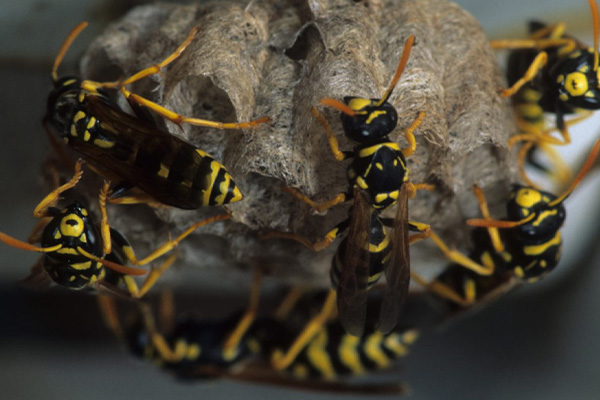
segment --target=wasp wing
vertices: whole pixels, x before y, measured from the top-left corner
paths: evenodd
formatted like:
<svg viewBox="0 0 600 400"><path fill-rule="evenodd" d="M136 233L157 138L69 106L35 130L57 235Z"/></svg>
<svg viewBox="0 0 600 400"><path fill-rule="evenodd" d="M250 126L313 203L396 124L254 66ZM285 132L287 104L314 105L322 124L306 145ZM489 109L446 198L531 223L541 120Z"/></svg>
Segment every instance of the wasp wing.
<svg viewBox="0 0 600 400"><path fill-rule="evenodd" d="M27 277L23 279L18 282L19 286L27 289L38 290L43 290L47 289L53 285L53 282L49 275L44 268L44 261L45 257L41 257L31 268L30 273Z"/></svg>
<svg viewBox="0 0 600 400"><path fill-rule="evenodd" d="M340 279L337 289L337 302L340 320L347 332L353 335L360 336L363 332L366 319L366 308L369 272L369 252L371 217L371 211L369 202L362 190L355 188L354 197L347 236L341 244L336 254L334 262L340 270Z"/></svg>
<svg viewBox="0 0 600 400"><path fill-rule="evenodd" d="M200 191L205 180L198 182L197 171L206 165L209 170L214 159L204 153L199 153L196 147L146 121L124 112L97 96L86 96L85 103L89 114L101 122L96 128L99 136L95 141L74 140L71 142L72 148L102 171L108 170L111 179L119 178L135 186L165 204L185 209L191 209L200 207L201 195L194 196L190 188Z"/></svg>
<svg viewBox="0 0 600 400"><path fill-rule="evenodd" d="M385 269L386 283L386 287L380 313L379 330L384 333L388 333L394 328L398 321L402 307L408 295L409 284L410 280L410 262L408 232L408 193L405 185L403 185L400 192L398 200L396 216L391 234L392 240L392 250L390 259Z"/></svg>

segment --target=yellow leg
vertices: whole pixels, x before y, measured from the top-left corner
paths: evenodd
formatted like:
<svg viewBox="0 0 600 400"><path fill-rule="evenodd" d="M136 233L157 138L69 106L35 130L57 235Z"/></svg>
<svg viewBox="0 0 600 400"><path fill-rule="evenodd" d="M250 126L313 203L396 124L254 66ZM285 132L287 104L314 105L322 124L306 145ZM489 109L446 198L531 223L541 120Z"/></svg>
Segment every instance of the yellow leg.
<svg viewBox="0 0 600 400"><path fill-rule="evenodd" d="M224 214L220 214L200 221L194 224L189 227L175 239L172 239L164 243L147 256L141 260L136 258L133 252L126 254L127 257L132 264L137 265L145 265L160 257L178 246L181 241L192 233L198 228L215 222L227 220L231 218L231 214L228 213Z"/></svg>
<svg viewBox="0 0 600 400"><path fill-rule="evenodd" d="M339 148L339 143L337 139L332 131L330 126L323 114L318 111L315 107L311 107L311 112L316 119L320 122L324 129L326 133L331 150L335 158L339 161L345 160L346 156Z"/></svg>
<svg viewBox="0 0 600 400"><path fill-rule="evenodd" d="M408 194L407 194L409 199L412 199L416 197L418 191L420 190L431 191L435 190L435 185L431 184L419 183L421 184L414 184L410 181L403 184L406 186L406 187Z"/></svg>
<svg viewBox="0 0 600 400"><path fill-rule="evenodd" d="M473 187L473 191L479 203L481 212L484 219L489 220L493 220L490 216L487 201L483 192L479 186L475 185ZM498 228L492 227L487 227L488 232L493 246L497 253L504 251L504 245L501 240L499 234Z"/></svg>
<svg viewBox="0 0 600 400"><path fill-rule="evenodd" d="M347 199L346 193L340 193L331 199L323 202L318 203L314 201L299 191L293 188L282 185L282 190L293 195L293 196L309 205L313 209L320 213L325 211L339 204L344 203Z"/></svg>
<svg viewBox="0 0 600 400"><path fill-rule="evenodd" d="M469 295L461 295L453 289L445 284L436 280L429 283L422 277L413 271L411 271L411 279L431 292L440 297L464 307L472 305L476 300L473 292Z"/></svg>
<svg viewBox="0 0 600 400"><path fill-rule="evenodd" d="M526 185L531 187L537 190L540 190L539 186L529 179L528 175L526 174L525 167L525 161L527 154L531 148L535 143L530 141L524 144L519 151L518 155L518 159L519 173L521 178Z"/></svg>
<svg viewBox="0 0 600 400"><path fill-rule="evenodd" d="M105 255L110 254L112 249L111 248L112 244L110 234L110 228L108 222L108 218L106 208L106 204L107 196L109 191L110 181L105 180L102 188L99 195L99 208L101 216L101 226L100 224L101 235L103 242L103 250Z"/></svg>
<svg viewBox="0 0 600 400"><path fill-rule="evenodd" d="M151 75L159 73L162 69L177 59L192 41L195 37L200 29L201 28L197 26L191 29L185 41L178 46L177 49L161 62L143 70L125 79L112 82L101 82L89 81L87 80L82 83L82 88L94 92L98 89L102 88L107 89L115 89L132 83Z"/></svg>
<svg viewBox="0 0 600 400"><path fill-rule="evenodd" d="M509 88L502 90L500 94L502 98L503 97L509 97L513 95L524 85L528 82L534 79L540 70L546 65L547 61L547 53L542 51L535 58L525 73L523 77L516 82Z"/></svg>
<svg viewBox="0 0 600 400"><path fill-rule="evenodd" d="M271 364L275 370L282 370L286 368L295 360L298 355L322 328L336 308L336 290L330 289L324 305L319 314L309 321L301 333L290 347L285 354L280 349L273 352L271 359Z"/></svg>
<svg viewBox="0 0 600 400"><path fill-rule="evenodd" d="M126 280L130 280L130 282L126 284L128 290L133 297L138 299L142 297L155 285L158 280L171 265L173 264L177 257L177 254L172 254L157 268L152 268L150 272L144 281L139 291L137 285L130 276L124 276L123 279Z"/></svg>
<svg viewBox="0 0 600 400"><path fill-rule="evenodd" d="M144 193L137 193L134 195L118 197L113 199L109 198L108 202L112 204L127 205L140 204L144 204L150 207L157 208L166 208L171 207L159 202L153 197Z"/></svg>
<svg viewBox="0 0 600 400"><path fill-rule="evenodd" d="M575 47L576 43L573 39L561 38L556 39L519 39L497 40L490 41L490 44L493 49L544 49L551 47L565 46L571 49Z"/></svg>
<svg viewBox="0 0 600 400"><path fill-rule="evenodd" d="M70 181L59 187L55 189L42 200L35 208L33 213L34 217L39 218L47 216L46 213L48 208L54 205L58 200L61 193L74 187L79 181L83 173L82 168L84 161L80 158L75 165L75 172L73 176Z"/></svg>
<svg viewBox="0 0 600 400"><path fill-rule="evenodd" d="M556 182L560 187L567 186L572 181L573 177L573 172L568 164L565 162L557 151L551 147L541 143L539 147L546 155L551 161L553 165L552 174Z"/></svg>
<svg viewBox="0 0 600 400"><path fill-rule="evenodd" d="M293 240L298 242L302 244L313 251L318 252L330 246L336 238L338 233L339 233L337 229L333 229L332 231L328 232L324 238L314 243L305 237L294 233L273 231L267 232L261 235L259 239L264 240L278 238Z"/></svg>
<svg viewBox="0 0 600 400"><path fill-rule="evenodd" d="M117 338L122 339L124 338L123 330L120 323L117 310L113 299L105 295L99 294L97 295L98 303L99 307L105 323L110 329Z"/></svg>
<svg viewBox="0 0 600 400"><path fill-rule="evenodd" d="M284 320L289 315L291 311L298 301L302 296L305 290L297 285L289 291L283 300L278 307L274 314L274 318L278 320Z"/></svg>
<svg viewBox="0 0 600 400"><path fill-rule="evenodd" d="M260 295L260 285L262 273L258 270L256 270L252 284L249 305L246 311L238 323L235 329L230 333L229 337L225 340L223 348L223 355L225 359L230 360L234 358L237 354L237 349L241 340L255 320L258 310Z"/></svg>
<svg viewBox="0 0 600 400"><path fill-rule="evenodd" d="M423 119L425 118L426 114L425 112L419 112L418 116L413 122L405 131L405 137L409 145L408 147L401 150L404 156L408 157L413 154L416 149L416 140L413 133L422 123Z"/></svg>
<svg viewBox="0 0 600 400"><path fill-rule="evenodd" d="M556 39L560 38L564 35L566 28L566 24L561 22L554 25L550 25L538 30L529 37L534 40L541 39L545 37L548 37L552 39Z"/></svg>
<svg viewBox="0 0 600 400"><path fill-rule="evenodd" d="M258 119L249 121L232 123L226 123L195 118L187 117L176 113L151 101L131 92L124 88L121 88L121 91L126 98L150 109L161 116L177 124L187 123L192 125L208 127L219 129L235 129L250 128L271 121L270 117L262 117Z"/></svg>
<svg viewBox="0 0 600 400"><path fill-rule="evenodd" d="M163 335L160 334L157 330L151 310L147 304L140 304L139 306L144 322L145 327L152 340L152 344L162 360L167 362L176 363L182 360L185 355L185 349L171 349Z"/></svg>

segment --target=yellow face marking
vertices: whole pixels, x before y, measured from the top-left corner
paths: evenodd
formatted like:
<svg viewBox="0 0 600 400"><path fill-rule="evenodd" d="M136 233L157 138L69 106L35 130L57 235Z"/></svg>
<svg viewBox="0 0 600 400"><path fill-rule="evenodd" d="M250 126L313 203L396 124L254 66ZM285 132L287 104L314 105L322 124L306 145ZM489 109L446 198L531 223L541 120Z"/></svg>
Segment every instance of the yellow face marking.
<svg viewBox="0 0 600 400"><path fill-rule="evenodd" d="M377 332L368 336L365 342L365 346L364 350L367 357L372 361L380 368L384 368L390 364L390 359L386 355L381 348L381 346L383 339L383 333Z"/></svg>
<svg viewBox="0 0 600 400"><path fill-rule="evenodd" d="M57 240L61 238L62 236L59 230L57 230L54 235L53 238Z"/></svg>
<svg viewBox="0 0 600 400"><path fill-rule="evenodd" d="M71 136L76 137L78 136L77 129L75 125L76 124L71 124L70 132Z"/></svg>
<svg viewBox="0 0 600 400"><path fill-rule="evenodd" d="M91 133L86 129L84 133L84 135L83 140L87 142L88 141L91 139Z"/></svg>
<svg viewBox="0 0 600 400"><path fill-rule="evenodd" d="M83 243L87 243L87 237L85 233L83 233L79 238L79 240Z"/></svg>
<svg viewBox="0 0 600 400"><path fill-rule="evenodd" d="M114 143L116 142L107 140L96 138L95 140L94 138L93 144L99 147L107 149L107 148L111 148L116 144Z"/></svg>
<svg viewBox="0 0 600 400"><path fill-rule="evenodd" d="M381 115L385 115L387 112L383 110L378 110L370 113L366 121L367 124L369 124L376 118Z"/></svg>
<svg viewBox="0 0 600 400"><path fill-rule="evenodd" d="M537 217L533 223L533 226L538 226L547 218L558 214L558 210L556 209L552 209L554 210L547 210L540 213Z"/></svg>
<svg viewBox="0 0 600 400"><path fill-rule="evenodd" d="M561 243L561 233L557 232L554 238L545 243L538 245L528 246L524 246L523 250L526 255L531 256L537 256L543 253L551 247L554 246L559 246Z"/></svg>
<svg viewBox="0 0 600 400"><path fill-rule="evenodd" d="M353 110L354 111L359 111L372 104L371 100L364 98L353 98L348 104L349 108Z"/></svg>
<svg viewBox="0 0 600 400"><path fill-rule="evenodd" d="M380 163L376 163L375 165L377 169L381 170L382 172L383 170L383 165Z"/></svg>
<svg viewBox="0 0 600 400"><path fill-rule="evenodd" d="M85 270L89 269L92 265L92 261L85 261L87 262L70 264L71 268L75 269L76 270Z"/></svg>
<svg viewBox="0 0 600 400"><path fill-rule="evenodd" d="M381 203L387 199L388 198L388 194L386 193L381 193L377 195L376 194L375 201L377 203Z"/></svg>
<svg viewBox="0 0 600 400"><path fill-rule="evenodd" d="M87 125L86 128L89 129L93 128L95 125L97 120L96 118L92 116L89 120Z"/></svg>
<svg viewBox="0 0 600 400"><path fill-rule="evenodd" d="M362 189L365 190L369 187L363 178L364 177L357 177L356 180L357 185Z"/></svg>
<svg viewBox="0 0 600 400"><path fill-rule="evenodd" d="M68 86L76 82L76 79L70 79L66 81L64 81L62 85L64 86Z"/></svg>
<svg viewBox="0 0 600 400"><path fill-rule="evenodd" d="M82 215L87 216L88 216L88 211L86 209L82 208L81 211Z"/></svg>
<svg viewBox="0 0 600 400"><path fill-rule="evenodd" d="M349 369L355 374L360 374L364 372L364 368L360 361L360 356L358 350L358 346L360 342L360 338L358 337L345 334L342 339L340 344L338 348L338 355L341 362Z"/></svg>
<svg viewBox="0 0 600 400"><path fill-rule="evenodd" d="M526 208L530 208L541 201L542 197L540 192L536 190L529 188L523 188L518 191L516 198L516 203L521 207Z"/></svg>
<svg viewBox="0 0 600 400"><path fill-rule="evenodd" d="M578 72L574 72L567 75L564 86L571 96L576 97L581 96L588 91L588 81L584 73Z"/></svg>
<svg viewBox="0 0 600 400"><path fill-rule="evenodd" d="M61 219L60 228L59 226L60 231L64 236L77 237L81 236L84 230L84 223L82 219L78 216L74 214L69 214Z"/></svg>
<svg viewBox="0 0 600 400"><path fill-rule="evenodd" d="M593 98L595 97L594 93L591 91L589 91L585 93L584 97Z"/></svg>
<svg viewBox="0 0 600 400"><path fill-rule="evenodd" d="M328 338L325 329L321 329L321 330L308 345L306 351L307 357L313 367L318 370L324 379L333 379L335 376L335 372L330 358L325 347L327 344Z"/></svg>
<svg viewBox="0 0 600 400"><path fill-rule="evenodd" d="M78 111L73 118L74 123L75 122L78 122L79 120L87 118L85 112L81 111Z"/></svg>
<svg viewBox="0 0 600 400"><path fill-rule="evenodd" d="M391 333L385 338L383 343L384 347L392 351L398 357L406 355L408 352L408 348L403 344L401 340L401 336L395 333Z"/></svg>
<svg viewBox="0 0 600 400"><path fill-rule="evenodd" d="M169 172L170 171L168 167L162 163L160 165L160 169L158 172L158 176L165 178L165 179L168 178Z"/></svg>
<svg viewBox="0 0 600 400"><path fill-rule="evenodd" d="M589 65L585 64L583 64L578 70L583 73L585 74L586 73L589 71Z"/></svg>

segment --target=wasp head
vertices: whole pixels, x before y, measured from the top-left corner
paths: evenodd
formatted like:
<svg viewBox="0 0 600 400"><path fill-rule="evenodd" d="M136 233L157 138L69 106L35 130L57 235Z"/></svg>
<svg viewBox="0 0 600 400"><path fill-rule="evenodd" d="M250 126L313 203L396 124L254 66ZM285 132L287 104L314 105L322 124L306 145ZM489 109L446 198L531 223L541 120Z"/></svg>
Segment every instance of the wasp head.
<svg viewBox="0 0 600 400"><path fill-rule="evenodd" d="M571 107L591 110L600 109L600 95L599 78L598 76L600 69L594 69L594 53L592 49L586 50L577 50L571 53L560 62L556 64L550 72L551 76L555 77L557 85L557 92L559 100Z"/></svg>
<svg viewBox="0 0 600 400"><path fill-rule="evenodd" d="M78 96L81 91L81 79L74 77L65 77L56 81L54 88L49 94L47 104L47 112L46 119L61 137L67 137L78 102Z"/></svg>
<svg viewBox="0 0 600 400"><path fill-rule="evenodd" d="M519 185L515 185L512 190L510 199L507 205L507 214L509 220L516 221L531 217L532 219L514 229L519 239L525 244L533 244L542 243L553 238L562 226L564 222L566 214L562 203L554 204L549 204L558 197L550 193L537 190L533 188Z"/></svg>
<svg viewBox="0 0 600 400"><path fill-rule="evenodd" d="M391 133L397 125L398 117L397 112L393 106L387 102L379 105L380 99L369 99L357 97L345 97L344 101L356 114L352 116L342 113L341 119L345 135L352 140L361 143L367 143L381 139Z"/></svg>

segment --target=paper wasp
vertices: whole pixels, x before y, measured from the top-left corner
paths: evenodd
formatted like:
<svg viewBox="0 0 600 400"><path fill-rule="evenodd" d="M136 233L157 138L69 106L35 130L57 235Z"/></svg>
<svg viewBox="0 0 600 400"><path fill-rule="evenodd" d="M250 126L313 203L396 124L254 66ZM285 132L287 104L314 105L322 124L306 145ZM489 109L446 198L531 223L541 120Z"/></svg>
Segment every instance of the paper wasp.
<svg viewBox="0 0 600 400"><path fill-rule="evenodd" d="M554 174L564 182L570 179L570 170L550 145L565 145L571 141L567 126L587 118L591 113L582 110L600 110L600 71L598 67L598 40L600 25L596 0L589 0L593 20L594 36L594 48L590 48L572 37L565 35L565 23L549 26L536 21L530 22L529 28L531 36L525 40L502 40L492 41L492 47L514 49L509 56L507 68L507 77L510 88L503 90L501 94L505 97L513 96L512 100L520 133L509 140L509 146L520 141L525 142L519 152L519 165L522 178L529 186L535 186L527 176L524 170L525 161L544 171L549 170L534 160L534 152L537 147L547 155L554 165ZM547 129L544 116L545 112L555 114L556 128L560 131L562 138L558 139L550 135L551 129ZM582 113L582 116L566 122L564 116L573 113Z"/></svg>
<svg viewBox="0 0 600 400"><path fill-rule="evenodd" d="M585 176L594 163L600 149L600 139L594 145L583 166L570 186L562 195L558 196L526 186L514 185L507 206L507 218L503 220L494 220L490 218L485 197L480 187L473 187L484 218L468 220L467 224L476 227L473 232L473 249L469 257L458 257L454 254L449 257L455 263L442 272L433 282L429 283L413 272L412 277L437 295L463 307L468 307L486 300L495 298L518 284L536 282L554 269L560 260L562 244L561 229L566 216L566 212L563 203ZM465 267L465 259L473 261L489 271L486 277Z"/></svg>
<svg viewBox="0 0 600 400"><path fill-rule="evenodd" d="M243 196L224 166L200 149L158 128L148 110L152 110L175 123L186 123L220 129L234 129L249 128L270 120L266 117L247 122L235 123L223 123L185 117L174 113L154 103L128 91L125 86L158 72L180 56L199 31L198 27L191 30L186 39L171 55L161 62L118 82L98 82L72 77L57 78L57 70L68 48L79 33L88 25L84 22L78 25L68 36L56 57L52 71L54 86L48 97L46 123L72 149L78 153L102 175L118 183L110 198L120 197L134 187L142 190L146 195L129 196L128 202L156 202L184 209L195 209L204 205L222 205L241 200ZM122 110L108 96L105 90L115 88L121 91L128 101L135 115L131 115Z"/></svg>
<svg viewBox="0 0 600 400"><path fill-rule="evenodd" d="M152 361L181 379L199 381L222 378L295 388L304 390L367 394L378 393L403 393L404 387L400 384L353 384L342 379L354 375L364 375L382 369L390 367L395 360L407 354L409 348L418 337L418 331L411 329L384 334L370 328L361 339L348 335L336 320L321 327L318 333L285 371L276 371L269 365L270 353L276 349L288 345L293 333L295 319L304 317L293 304L301 296L297 290L292 290L282 303L287 305L287 311L281 306L272 317L256 317L258 302L258 278L254 278L249 309L244 314L236 313L221 319L201 319L192 317L179 321L173 321L175 312L172 298L162 295L159 322L170 327L165 334L159 332L151 307L147 304L138 305L137 318L127 326L122 326L114 300L107 297L100 297L100 306L107 323L114 333L125 342L132 353L141 358Z"/></svg>
<svg viewBox="0 0 600 400"><path fill-rule="evenodd" d="M144 259L137 259L132 247L124 236L116 230L108 226L105 207L109 185L106 181L99 197L100 209L102 216L101 224L97 226L88 210L77 200L63 208L53 207L61 193L75 186L81 178L83 161L79 160L75 166L75 173L71 180L54 190L40 202L34 211L34 217L41 218L32 235L31 242L40 242L41 248L19 240L0 232L0 240L10 246L24 250L43 253L44 257L33 267L31 276L24 282L37 286L48 283L50 279L59 285L76 290L100 286L114 292L136 298L142 297L173 262L176 258L172 255L158 268L151 270L140 289L132 276L147 274L147 270L125 266L122 264L143 265L149 263L173 249L187 236L199 227L214 222L229 219L231 214L221 214L200 221L194 224L176 238L165 242Z"/></svg>

